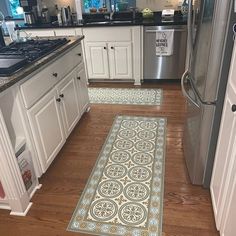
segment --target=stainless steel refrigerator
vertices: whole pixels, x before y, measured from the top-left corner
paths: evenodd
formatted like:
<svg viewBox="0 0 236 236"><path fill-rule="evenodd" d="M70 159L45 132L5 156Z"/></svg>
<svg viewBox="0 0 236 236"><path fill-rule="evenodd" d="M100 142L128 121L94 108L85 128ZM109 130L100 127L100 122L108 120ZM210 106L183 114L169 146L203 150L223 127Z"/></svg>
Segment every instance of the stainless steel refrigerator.
<svg viewBox="0 0 236 236"><path fill-rule="evenodd" d="M188 43L189 59L186 71L183 75L181 80L182 90L187 102L187 117L185 122L183 144L184 154L189 175L192 183L209 187L211 178L214 159L218 136L221 117L230 64L233 46L234 34L233 29L236 22L236 15L234 11L234 0L207 0L195 1L198 5L193 6L192 0L188 0L190 9L188 19Z"/></svg>

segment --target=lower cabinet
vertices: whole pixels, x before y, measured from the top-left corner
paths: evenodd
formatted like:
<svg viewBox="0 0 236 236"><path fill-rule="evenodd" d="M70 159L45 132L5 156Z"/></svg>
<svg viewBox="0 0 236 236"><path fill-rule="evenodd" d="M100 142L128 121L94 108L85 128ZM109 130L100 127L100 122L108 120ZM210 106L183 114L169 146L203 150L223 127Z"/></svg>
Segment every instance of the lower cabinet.
<svg viewBox="0 0 236 236"><path fill-rule="evenodd" d="M102 42L92 42L90 43L86 43L85 48L87 65L88 73L89 78L98 79L109 79L109 70L108 59L107 48L107 44Z"/></svg>
<svg viewBox="0 0 236 236"><path fill-rule="evenodd" d="M132 42L89 42L85 43L85 47L87 64L89 79L133 79L132 66Z"/></svg>
<svg viewBox="0 0 236 236"><path fill-rule="evenodd" d="M87 85L87 81L84 66L82 65L78 67L76 73L77 73L76 77L77 83L76 82L77 87L79 103L79 108L82 113L87 109L89 101L88 90Z"/></svg>
<svg viewBox="0 0 236 236"><path fill-rule="evenodd" d="M64 121L64 125L66 136L67 138L71 132L78 121L80 117L79 102L77 98L77 92L76 81L77 75L76 70L74 70L62 80L58 86L57 85L59 95L57 99L57 100L60 104L62 115Z"/></svg>
<svg viewBox="0 0 236 236"><path fill-rule="evenodd" d="M110 71L110 75L111 79L130 79L133 77L132 74L132 55L131 42L114 42L108 44L109 52Z"/></svg>
<svg viewBox="0 0 236 236"><path fill-rule="evenodd" d="M35 104L28 112L28 116L33 136L34 141L39 158L42 170L45 172L65 142L65 135L59 103L57 100L58 96L57 90L53 89Z"/></svg>
<svg viewBox="0 0 236 236"><path fill-rule="evenodd" d="M43 173L46 171L64 144L67 138L79 120L84 111L86 110L89 102L87 84L83 64L82 63L72 71L32 107L28 111L28 117L36 149Z"/></svg>

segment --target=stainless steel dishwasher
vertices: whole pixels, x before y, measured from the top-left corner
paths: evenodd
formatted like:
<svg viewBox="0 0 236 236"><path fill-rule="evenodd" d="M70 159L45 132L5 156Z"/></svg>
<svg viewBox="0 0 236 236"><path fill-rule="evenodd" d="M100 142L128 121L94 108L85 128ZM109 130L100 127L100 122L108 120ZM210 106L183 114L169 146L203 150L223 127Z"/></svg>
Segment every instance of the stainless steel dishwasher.
<svg viewBox="0 0 236 236"><path fill-rule="evenodd" d="M144 29L144 80L151 79L180 79L185 70L186 51L187 45L187 25L172 25L170 26L145 26ZM173 50L172 55L168 56L156 56L156 33L165 30L171 30L174 29Z"/></svg>

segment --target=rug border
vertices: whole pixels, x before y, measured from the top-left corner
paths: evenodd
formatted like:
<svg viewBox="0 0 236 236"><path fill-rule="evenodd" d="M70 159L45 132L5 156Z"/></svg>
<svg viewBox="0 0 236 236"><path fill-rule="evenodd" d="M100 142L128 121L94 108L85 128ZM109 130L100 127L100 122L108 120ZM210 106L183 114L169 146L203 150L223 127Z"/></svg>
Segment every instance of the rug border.
<svg viewBox="0 0 236 236"><path fill-rule="evenodd" d="M167 117L157 116L158 117L150 116L140 116L134 115L136 116L128 115L118 115L120 114L116 115L114 119L111 127L108 133L104 143L100 151L99 150L99 154L90 174L82 193L78 200L76 207L72 215L66 230L67 231L78 233L82 233L86 234L102 236L100 235L102 234L89 231L75 230L71 229L71 226L74 218L76 214L83 197L86 191L84 191L88 186L98 163L100 159L101 154L103 151L112 131L118 117L129 117L148 118L160 118L165 120L164 144L163 160L162 179L162 184L161 188L162 194L161 193L162 200L160 204L160 215L162 216L160 220L159 221L159 235L157 236L161 236L162 232L162 228L164 207L164 195L165 167L166 150L167 148L166 143L167 123ZM111 236L111 234L109 234L103 233L104 236Z"/></svg>
<svg viewBox="0 0 236 236"><path fill-rule="evenodd" d="M124 105L128 106L132 105L139 106L161 106L163 103L163 95L164 93L162 88L109 88L105 87L107 88L99 87L88 87L88 89L104 89L108 90L113 89L124 89L131 90L135 89L148 90L160 90L161 96L160 103L158 104L142 103L144 104L130 103L108 103L92 102L90 100L90 104L92 105L94 104L97 105L95 104L110 105Z"/></svg>

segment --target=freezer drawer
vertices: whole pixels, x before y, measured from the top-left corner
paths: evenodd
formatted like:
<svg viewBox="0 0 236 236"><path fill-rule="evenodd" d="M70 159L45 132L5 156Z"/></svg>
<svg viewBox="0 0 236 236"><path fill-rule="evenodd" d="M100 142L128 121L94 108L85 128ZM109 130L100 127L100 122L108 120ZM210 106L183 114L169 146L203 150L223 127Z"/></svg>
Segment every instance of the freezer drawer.
<svg viewBox="0 0 236 236"><path fill-rule="evenodd" d="M213 119L215 112L215 105L206 105L202 103L189 82L188 80L184 87L185 92L184 93L187 99L187 115L184 128L183 147L184 155L190 179L193 184L199 185L203 185L204 181L204 175L208 172L207 167L207 161L209 153L209 146L211 138Z"/></svg>
<svg viewBox="0 0 236 236"><path fill-rule="evenodd" d="M148 26L144 27L144 79L180 79L185 69L186 52L187 40L187 26ZM164 30L171 30L174 29L173 50L172 55L168 56L156 56L156 38L157 32Z"/></svg>

